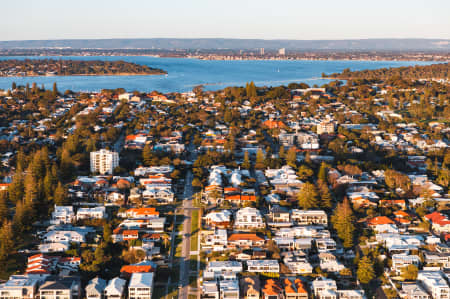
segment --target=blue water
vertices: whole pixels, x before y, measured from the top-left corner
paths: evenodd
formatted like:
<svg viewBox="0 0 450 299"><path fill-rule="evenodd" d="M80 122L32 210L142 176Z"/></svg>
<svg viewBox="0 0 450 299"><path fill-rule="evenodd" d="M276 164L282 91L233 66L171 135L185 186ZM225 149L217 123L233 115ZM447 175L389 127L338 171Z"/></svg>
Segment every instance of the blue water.
<svg viewBox="0 0 450 299"><path fill-rule="evenodd" d="M433 62L403 61L291 61L286 60L280 61L211 61L183 58L163 58L140 56L108 56L94 57L67 56L63 57L0 57L0 59L41 59L45 58L91 60L123 60L166 70L169 75L133 76L63 76L41 77L0 77L0 89L6 89L11 87L12 82L22 85L35 82L40 86L44 84L49 89L56 81L60 92L68 89L76 91L98 91L102 89L124 88L128 91L138 90L147 92L155 90L162 92L183 92L192 90L194 86L202 84L209 90L217 90L229 86L244 86L246 82L254 81L257 86L269 86L286 85L292 82L304 82L312 86L314 84L321 85L330 81L328 80L320 79L322 72L329 73L339 72L346 68L353 70L372 69L390 67L431 64Z"/></svg>

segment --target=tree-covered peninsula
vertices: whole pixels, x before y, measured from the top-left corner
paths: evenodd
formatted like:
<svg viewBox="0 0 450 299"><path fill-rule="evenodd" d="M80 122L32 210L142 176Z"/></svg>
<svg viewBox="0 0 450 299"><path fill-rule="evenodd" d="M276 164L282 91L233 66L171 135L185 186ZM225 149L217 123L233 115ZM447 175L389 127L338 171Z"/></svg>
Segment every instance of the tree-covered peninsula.
<svg viewBox="0 0 450 299"><path fill-rule="evenodd" d="M25 77L26 76L60 76L83 75L162 75L167 73L166 71L159 69L120 60L116 61L90 60L69 60L41 59L37 60L33 59L28 59L22 60L13 59L9 60L0 60L0 76L4 77L9 76Z"/></svg>

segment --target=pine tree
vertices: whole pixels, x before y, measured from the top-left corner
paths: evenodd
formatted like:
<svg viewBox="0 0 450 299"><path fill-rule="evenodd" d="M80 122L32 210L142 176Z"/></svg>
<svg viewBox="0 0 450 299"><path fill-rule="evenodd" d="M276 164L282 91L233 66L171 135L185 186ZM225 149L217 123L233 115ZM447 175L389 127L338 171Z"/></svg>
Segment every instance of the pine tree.
<svg viewBox="0 0 450 299"><path fill-rule="evenodd" d="M15 231L19 232L19 234L30 230L31 229L31 225L33 221L31 215L32 217L32 207L26 205L23 200L21 200L16 203L15 212L13 219L13 225L15 229Z"/></svg>
<svg viewBox="0 0 450 299"><path fill-rule="evenodd" d="M107 223L106 222L103 226L103 240L107 243L113 242L112 241L112 231L111 226Z"/></svg>
<svg viewBox="0 0 450 299"><path fill-rule="evenodd" d="M69 150L65 149L63 149L61 157L60 168L61 175L61 179L64 181L70 180L74 174L75 170L75 169Z"/></svg>
<svg viewBox="0 0 450 299"><path fill-rule="evenodd" d="M332 196L327 184L320 180L318 180L317 184L321 200L320 202L320 206L327 209L328 207L328 209L332 207Z"/></svg>
<svg viewBox="0 0 450 299"><path fill-rule="evenodd" d="M249 153L246 151L244 154L244 159L241 165L242 168L245 169L249 169L251 168L251 164L249 156Z"/></svg>
<svg viewBox="0 0 450 299"><path fill-rule="evenodd" d="M39 194L38 185L32 171L32 166L30 166L27 170L27 175L26 175L24 184L25 186L25 194L24 198L27 205L31 205L34 209L34 206L37 202L39 198Z"/></svg>
<svg viewBox="0 0 450 299"><path fill-rule="evenodd" d="M375 273L373 267L374 267L373 263L370 259L369 257L365 256L359 260L357 272L357 277L361 284L367 284L371 282L375 277Z"/></svg>
<svg viewBox="0 0 450 299"><path fill-rule="evenodd" d="M339 239L343 240L343 244L345 248L351 248L353 245L354 233L355 229L354 224L355 219L353 213L352 209L349 202L346 197L343 202L338 204L332 217L332 223L334 228L337 232Z"/></svg>
<svg viewBox="0 0 450 299"><path fill-rule="evenodd" d="M297 152L295 147L291 147L288 151L286 157L286 161L288 165L295 168L297 165L296 166L297 156Z"/></svg>
<svg viewBox="0 0 450 299"><path fill-rule="evenodd" d="M96 142L95 139L91 138L89 138L86 143L86 152L91 153L89 152L93 152L97 150L96 146Z"/></svg>
<svg viewBox="0 0 450 299"><path fill-rule="evenodd" d="M55 81L53 84L52 95L55 99L56 98L58 94L57 84Z"/></svg>
<svg viewBox="0 0 450 299"><path fill-rule="evenodd" d="M258 169L263 169L265 166L265 157L263 152L260 148L257 152L256 157L255 164L255 168Z"/></svg>
<svg viewBox="0 0 450 299"><path fill-rule="evenodd" d="M2 226L0 230L0 259L1 261L5 261L7 260L9 255L13 252L15 245L14 238L14 234L12 225L10 221L4 221Z"/></svg>
<svg viewBox="0 0 450 299"><path fill-rule="evenodd" d="M14 203L19 202L17 201L23 200L22 199L24 195L24 182L21 165L21 164L18 159L16 170L16 172L10 185L8 188L8 192L10 201Z"/></svg>
<svg viewBox="0 0 450 299"><path fill-rule="evenodd" d="M152 150L151 146L148 144L147 143L144 147L143 151L142 156L143 161L146 166L151 166L153 157Z"/></svg>
<svg viewBox="0 0 450 299"><path fill-rule="evenodd" d="M327 182L327 167L325 162L322 162L318 173L318 180L320 180L324 182Z"/></svg>
<svg viewBox="0 0 450 299"><path fill-rule="evenodd" d="M61 183L62 182L59 182L55 190L54 195L54 203L59 206L62 206L68 204L67 195L66 189L65 189Z"/></svg>
<svg viewBox="0 0 450 299"><path fill-rule="evenodd" d="M298 194L298 202L300 207L306 210L313 208L317 208L319 205L319 199L317 190L314 184L307 182L302 185L302 186Z"/></svg>
<svg viewBox="0 0 450 299"><path fill-rule="evenodd" d="M284 146L280 146L279 151L279 158L283 159L284 157L285 159L285 150Z"/></svg>
<svg viewBox="0 0 450 299"><path fill-rule="evenodd" d="M7 193L5 192L1 192L0 195L0 222L3 222L7 220L9 215L9 211L7 197Z"/></svg>

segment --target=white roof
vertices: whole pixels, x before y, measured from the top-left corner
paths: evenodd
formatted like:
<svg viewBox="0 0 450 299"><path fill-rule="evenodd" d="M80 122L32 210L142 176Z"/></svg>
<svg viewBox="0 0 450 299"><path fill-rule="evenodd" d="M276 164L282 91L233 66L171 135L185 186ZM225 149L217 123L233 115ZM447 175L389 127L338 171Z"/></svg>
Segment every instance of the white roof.
<svg viewBox="0 0 450 299"><path fill-rule="evenodd" d="M152 288L153 281L154 277L154 274L150 272L151 273L133 273L129 284L129 288L145 288L147 287Z"/></svg>
<svg viewBox="0 0 450 299"><path fill-rule="evenodd" d="M109 281L108 285L106 286L105 291L107 295L115 294L122 295L126 281L120 278L116 277Z"/></svg>

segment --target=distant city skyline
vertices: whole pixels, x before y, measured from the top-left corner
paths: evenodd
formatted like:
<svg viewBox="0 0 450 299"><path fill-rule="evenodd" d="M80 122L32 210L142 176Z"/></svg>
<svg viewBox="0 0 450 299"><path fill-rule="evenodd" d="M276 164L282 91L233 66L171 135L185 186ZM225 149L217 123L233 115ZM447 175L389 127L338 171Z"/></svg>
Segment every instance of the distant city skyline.
<svg viewBox="0 0 450 299"><path fill-rule="evenodd" d="M154 38L158 37L177 38L236 38L275 39L355 39L378 38L450 38L450 19L448 15L450 8L450 1L446 0L425 1L421 0L381 0L373 2L351 0L337 1L328 0L316 1L282 0L277 2L266 0L234 0L222 1L200 0L178 0L156 1L133 0L129 1L113 0L89 0L67 1L45 0L16 0L6 1L1 5L3 13L0 22L0 40L78 39L101 38Z"/></svg>

